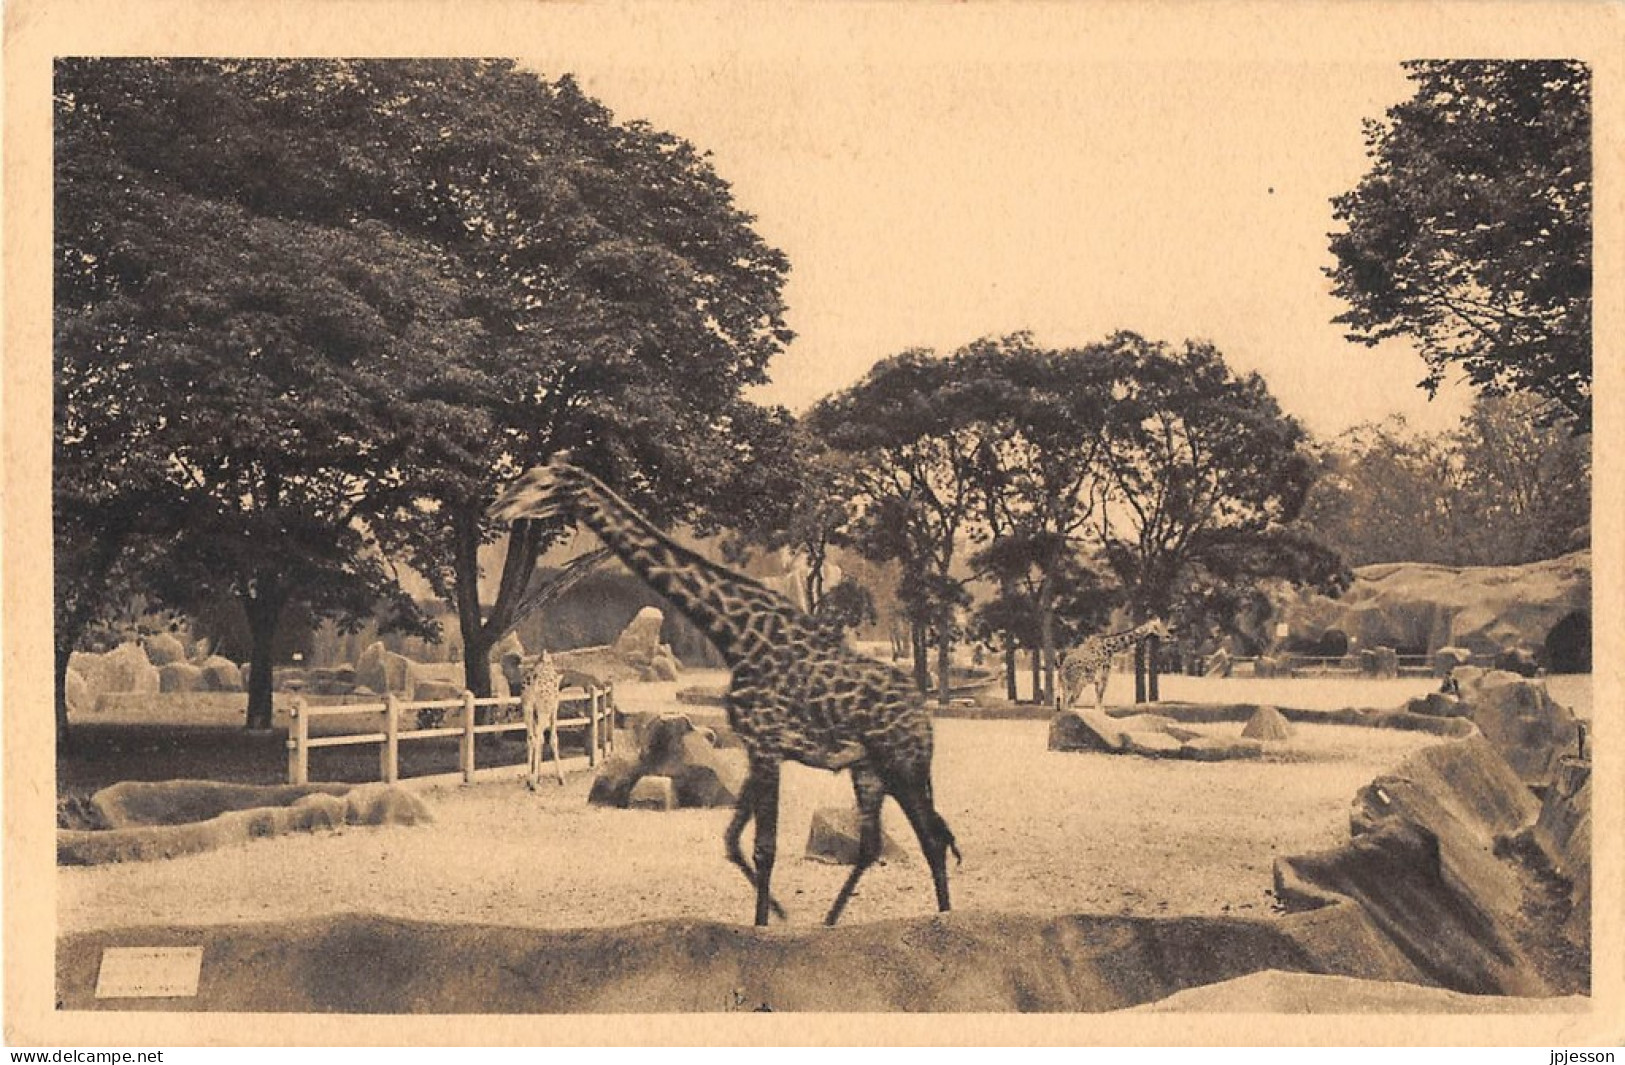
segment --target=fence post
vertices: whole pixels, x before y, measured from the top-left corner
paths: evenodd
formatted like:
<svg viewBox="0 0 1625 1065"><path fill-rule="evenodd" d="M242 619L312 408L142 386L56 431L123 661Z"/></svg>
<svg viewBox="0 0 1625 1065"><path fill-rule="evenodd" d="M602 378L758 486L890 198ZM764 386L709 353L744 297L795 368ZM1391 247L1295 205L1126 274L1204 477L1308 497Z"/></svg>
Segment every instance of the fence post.
<svg viewBox="0 0 1625 1065"><path fill-rule="evenodd" d="M288 771L289 783L299 785L308 784L308 748L309 722L304 700L297 697L292 701L290 709L291 736L287 742L288 750Z"/></svg>
<svg viewBox="0 0 1625 1065"><path fill-rule="evenodd" d="M475 697L472 691L465 689L462 694L464 715L462 736L460 742L460 763L465 784L473 782L475 767Z"/></svg>
<svg viewBox="0 0 1625 1065"><path fill-rule="evenodd" d="M385 693L385 740L381 754L381 776L385 783L394 784L398 778L398 701L393 693Z"/></svg>
<svg viewBox="0 0 1625 1065"><path fill-rule="evenodd" d="M589 732L587 748L589 768L597 765L599 738L600 691L595 685L588 688L589 700Z"/></svg>

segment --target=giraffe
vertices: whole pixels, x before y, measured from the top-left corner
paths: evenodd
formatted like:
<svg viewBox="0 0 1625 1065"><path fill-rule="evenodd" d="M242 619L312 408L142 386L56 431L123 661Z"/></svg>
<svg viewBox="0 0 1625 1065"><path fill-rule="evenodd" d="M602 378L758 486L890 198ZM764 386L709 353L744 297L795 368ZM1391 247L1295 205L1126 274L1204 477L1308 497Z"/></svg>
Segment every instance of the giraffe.
<svg viewBox="0 0 1625 1065"><path fill-rule="evenodd" d="M521 687L520 704L526 726L527 752L527 787L535 791L540 781L544 736L551 743L556 779L561 786L564 782L558 740L558 714L562 676L545 648L525 673Z"/></svg>
<svg viewBox="0 0 1625 1065"><path fill-rule="evenodd" d="M1112 659L1119 652L1133 648L1150 637L1167 638L1170 633L1161 619L1152 619L1132 629L1112 634L1097 634L1087 638L1062 660L1062 707L1070 708L1081 694L1086 680L1092 680L1095 688L1095 710L1103 713L1105 692L1109 679Z"/></svg>
<svg viewBox="0 0 1625 1065"><path fill-rule="evenodd" d="M565 519L586 525L623 562L706 634L732 670L732 681L725 700L728 719L747 754L749 769L724 839L726 854L756 888L755 925L767 925L770 914L786 917L769 890L775 860L781 765L786 760L834 772L850 770L861 825L858 859L824 919L835 925L865 870L878 859L881 848L880 810L888 794L902 807L929 865L940 912L950 909L946 853L961 857L953 834L934 806L931 770L933 747L932 721L910 678L895 668L855 653L835 634L779 594L674 542L595 477L560 457L523 475L500 496L490 512L497 521ZM750 822L755 821L753 863L744 856L739 839Z"/></svg>

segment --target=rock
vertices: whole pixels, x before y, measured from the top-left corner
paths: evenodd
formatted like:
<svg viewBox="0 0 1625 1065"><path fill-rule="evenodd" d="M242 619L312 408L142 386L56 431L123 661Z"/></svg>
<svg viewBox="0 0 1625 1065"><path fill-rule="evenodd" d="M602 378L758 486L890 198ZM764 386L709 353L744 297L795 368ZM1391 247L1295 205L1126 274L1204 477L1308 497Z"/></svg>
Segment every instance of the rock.
<svg viewBox="0 0 1625 1065"><path fill-rule="evenodd" d="M654 681L675 681L680 678L681 666L668 645L661 644L657 649L647 668L648 679Z"/></svg>
<svg viewBox="0 0 1625 1065"><path fill-rule="evenodd" d="M664 621L664 615L660 609L649 605L639 611L612 644L612 652L627 663L642 669L649 668L661 647L660 634Z"/></svg>
<svg viewBox="0 0 1625 1065"><path fill-rule="evenodd" d="M607 759L599 769L591 784L588 797L588 804L621 808L625 807L639 775L638 759L617 755Z"/></svg>
<svg viewBox="0 0 1625 1065"><path fill-rule="evenodd" d="M186 649L182 642L170 633L158 633L148 637L144 641L145 652L150 663L159 667L185 661L186 657Z"/></svg>
<svg viewBox="0 0 1625 1065"><path fill-rule="evenodd" d="M1293 733L1292 726L1277 708L1267 706L1260 706L1249 719L1242 731L1241 736L1247 739L1276 742L1290 739Z"/></svg>
<svg viewBox="0 0 1625 1065"><path fill-rule="evenodd" d="M1366 649L1360 651L1361 670L1365 675L1376 678L1393 678L1398 676L1398 662L1397 653L1393 648L1380 646Z"/></svg>
<svg viewBox="0 0 1625 1065"><path fill-rule="evenodd" d="M70 659L70 667L81 674L94 696L127 692L157 694L160 690L159 670L149 662L143 649L138 643L124 643L114 650L100 655L76 652Z"/></svg>
<svg viewBox="0 0 1625 1065"><path fill-rule="evenodd" d="M859 843L859 822L857 810L852 807L823 807L814 812L805 851L806 858L831 864L856 865ZM881 860L894 860L906 857L907 853L882 827Z"/></svg>
<svg viewBox="0 0 1625 1065"><path fill-rule="evenodd" d="M227 658L217 655L204 658L199 665L205 690L217 692L240 692L245 689L246 679L237 665Z"/></svg>
<svg viewBox="0 0 1625 1065"><path fill-rule="evenodd" d="M1461 685L1461 698L1472 720L1485 737L1528 785L1545 785L1551 782L1561 758L1578 753L1580 726L1572 711L1554 702L1543 682L1527 680L1510 672L1492 671L1468 678Z"/></svg>
<svg viewBox="0 0 1625 1065"><path fill-rule="evenodd" d="M1491 656L1512 647L1543 648L1554 654L1582 650L1567 646L1564 635L1590 630L1592 557L1587 549L1552 559L1519 566L1455 567L1416 563L1387 563L1358 567L1351 586L1335 600L1312 594L1283 593L1276 612L1290 628L1293 640L1309 642L1331 628L1350 635L1360 647L1457 648Z"/></svg>
<svg viewBox="0 0 1625 1065"><path fill-rule="evenodd" d="M1173 736L1159 732L1132 732L1124 734L1125 749L1133 753L1155 757L1175 755L1179 754L1185 745Z"/></svg>
<svg viewBox="0 0 1625 1065"><path fill-rule="evenodd" d="M352 825L385 825L389 824L410 825L432 822L433 817L427 805L419 795L400 786L375 783L356 787L345 796L345 822Z"/></svg>
<svg viewBox="0 0 1625 1065"><path fill-rule="evenodd" d="M655 775L646 775L639 778L632 788L627 803L627 808L634 809L670 810L677 808L678 802L675 783L670 777Z"/></svg>
<svg viewBox="0 0 1625 1065"><path fill-rule="evenodd" d="M1469 664L1473 654L1466 648L1451 646L1439 648L1433 655L1433 675L1440 678L1449 677L1458 668Z"/></svg>
<svg viewBox="0 0 1625 1065"><path fill-rule="evenodd" d="M1234 662L1229 652L1222 648L1208 657L1204 666L1203 675L1208 678L1227 678L1231 676L1234 666Z"/></svg>
<svg viewBox="0 0 1625 1065"><path fill-rule="evenodd" d="M387 650L381 641L376 641L365 649L355 665L355 682L380 693L390 692L405 694L411 691L411 662L403 656Z"/></svg>
<svg viewBox="0 0 1625 1065"><path fill-rule="evenodd" d="M1167 733L1169 729L1176 726L1176 721L1170 717L1149 713L1139 713L1120 717L1111 717L1117 728L1124 733L1147 732Z"/></svg>
<svg viewBox="0 0 1625 1065"><path fill-rule="evenodd" d="M462 685L449 681L429 679L417 681L410 700L418 702L461 699L464 689Z"/></svg>
<svg viewBox="0 0 1625 1065"><path fill-rule="evenodd" d="M1254 661L1254 676L1260 678L1274 678L1281 672L1281 663L1274 657L1260 655Z"/></svg>
<svg viewBox="0 0 1625 1065"><path fill-rule="evenodd" d="M1408 701L1405 707L1407 713L1438 717L1469 717L1469 709L1458 696L1443 692L1429 692L1427 695L1413 698Z"/></svg>
<svg viewBox="0 0 1625 1065"><path fill-rule="evenodd" d="M1534 652L1524 647L1515 647L1503 651L1496 655L1494 669L1514 673L1524 677L1535 677L1540 670L1540 665Z"/></svg>
<svg viewBox="0 0 1625 1065"><path fill-rule="evenodd" d="M159 667L160 693L186 693L207 690L204 683L202 669L198 666L182 661L172 661Z"/></svg>
<svg viewBox="0 0 1625 1065"><path fill-rule="evenodd" d="M1124 748L1123 732L1112 719L1091 709L1060 710L1051 720L1048 749L1054 751L1092 751L1115 752Z"/></svg>
<svg viewBox="0 0 1625 1065"><path fill-rule="evenodd" d="M1263 751L1263 741L1248 738L1232 739L1208 736L1201 736L1183 743L1179 751L1182 756L1199 761L1220 761L1259 757Z"/></svg>
<svg viewBox="0 0 1625 1065"><path fill-rule="evenodd" d="M70 716L93 712L96 704L95 697L81 673L74 669L68 669L65 675L64 681L66 705Z"/></svg>

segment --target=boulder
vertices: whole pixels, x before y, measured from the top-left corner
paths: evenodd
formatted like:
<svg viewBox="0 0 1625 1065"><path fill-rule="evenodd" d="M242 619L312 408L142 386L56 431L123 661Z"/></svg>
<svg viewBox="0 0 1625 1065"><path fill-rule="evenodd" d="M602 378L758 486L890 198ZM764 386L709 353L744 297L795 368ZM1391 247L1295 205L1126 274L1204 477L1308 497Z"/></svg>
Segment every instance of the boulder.
<svg viewBox="0 0 1625 1065"><path fill-rule="evenodd" d="M1155 757L1178 756L1186 745L1174 736L1160 732L1131 732L1123 734L1125 749L1133 753Z"/></svg>
<svg viewBox="0 0 1625 1065"><path fill-rule="evenodd" d="M376 641L365 649L355 665L355 682L379 693L393 692L399 694L405 694L411 691L411 663L409 659L388 650L381 641Z"/></svg>
<svg viewBox="0 0 1625 1065"><path fill-rule="evenodd" d="M660 609L650 606L640 610L615 640L611 646L612 653L629 664L642 669L647 669L655 659L661 646L660 634L664 621L664 615Z"/></svg>
<svg viewBox="0 0 1625 1065"><path fill-rule="evenodd" d="M66 705L70 716L93 712L96 704L95 697L81 673L74 669L68 669L65 675L64 681Z"/></svg>
<svg viewBox="0 0 1625 1065"><path fill-rule="evenodd" d="M1457 648L1490 656L1513 647L1544 648L1555 629L1590 617L1592 553L1583 549L1553 559L1516 566L1455 567L1417 563L1386 563L1358 567L1350 587L1335 600L1311 593L1275 592L1277 611L1295 643L1311 643L1331 628L1350 635L1360 647Z"/></svg>
<svg viewBox="0 0 1625 1065"><path fill-rule="evenodd" d="M680 680L681 666L668 645L661 644L657 648L648 665L643 670L640 679L658 682Z"/></svg>
<svg viewBox="0 0 1625 1065"><path fill-rule="evenodd" d="M221 656L216 655L205 658L199 665L205 690L219 692L239 692L245 690L246 678L237 665L228 659Z"/></svg>
<svg viewBox="0 0 1625 1065"><path fill-rule="evenodd" d="M1207 736L1200 736L1181 743L1178 753L1183 757L1199 761L1221 761L1259 757L1263 751L1263 741L1249 738L1230 738Z"/></svg>
<svg viewBox="0 0 1625 1065"><path fill-rule="evenodd" d="M146 655L151 664L161 667L186 660L186 649L183 643L172 634L165 632L149 636L143 641Z"/></svg>
<svg viewBox="0 0 1625 1065"><path fill-rule="evenodd" d="M357 786L345 795L345 822L352 825L411 825L431 822L434 818L427 805L419 795L401 786L376 783Z"/></svg>
<svg viewBox="0 0 1625 1065"><path fill-rule="evenodd" d="M1090 709L1073 709L1058 712L1051 721L1048 743L1048 749L1054 751L1091 751L1114 752L1122 750L1124 746L1123 733L1115 721L1106 715Z"/></svg>
<svg viewBox="0 0 1625 1065"><path fill-rule="evenodd" d="M1268 706L1260 706L1251 716L1242 730L1241 736L1246 739L1275 742L1284 741L1291 738L1294 729L1278 709Z"/></svg>
<svg viewBox="0 0 1625 1065"><path fill-rule="evenodd" d="M70 659L70 667L81 674L94 696L125 692L157 694L160 690L159 670L147 659L144 649L138 643L128 642L104 654L75 653Z"/></svg>
<svg viewBox="0 0 1625 1065"><path fill-rule="evenodd" d="M434 679L417 680L411 697L412 701L439 701L455 699L461 699L464 689L462 685L454 682Z"/></svg>
<svg viewBox="0 0 1625 1065"><path fill-rule="evenodd" d="M852 807L823 807L814 812L805 851L806 858L831 864L856 865L859 842L859 820L857 810ZM881 860L894 860L907 857L907 853L882 827Z"/></svg>
<svg viewBox="0 0 1625 1065"><path fill-rule="evenodd" d="M1221 648L1208 657L1203 667L1203 675L1208 678L1226 678L1231 676L1234 666L1234 660L1227 650Z"/></svg>
<svg viewBox="0 0 1625 1065"><path fill-rule="evenodd" d="M1513 647L1496 654L1494 666L1496 670L1514 673L1524 677L1535 677L1540 671L1540 665L1535 653L1526 647Z"/></svg>
<svg viewBox="0 0 1625 1065"><path fill-rule="evenodd" d="M1580 726L1572 711L1553 701L1543 681L1532 681L1507 671L1488 671L1461 682L1461 697L1478 729L1525 782L1531 785L1547 785L1553 778L1561 758L1579 753Z"/></svg>
<svg viewBox="0 0 1625 1065"><path fill-rule="evenodd" d="M627 809L671 810L677 808L679 804L675 782L669 777L657 775L644 775L639 778L632 788L628 798Z"/></svg>
<svg viewBox="0 0 1625 1065"><path fill-rule="evenodd" d="M159 667L160 693L187 693L208 690L205 685L201 667L182 661L171 661Z"/></svg>
<svg viewBox="0 0 1625 1065"><path fill-rule="evenodd" d="M1458 668L1469 664L1473 654L1466 648L1451 646L1439 648L1433 655L1433 675L1440 678L1449 677Z"/></svg>
<svg viewBox="0 0 1625 1065"><path fill-rule="evenodd" d="M1470 710L1457 695L1445 692L1429 692L1425 696L1415 697L1409 700L1405 707L1405 712L1437 717L1469 717Z"/></svg>
<svg viewBox="0 0 1625 1065"><path fill-rule="evenodd" d="M1361 650L1359 654L1362 673L1373 678L1393 678L1398 676L1398 660L1397 653L1393 648L1380 646Z"/></svg>
<svg viewBox="0 0 1625 1065"><path fill-rule="evenodd" d="M1273 656L1260 655L1254 661L1254 676L1260 678L1274 678L1282 672L1281 662Z"/></svg>
<svg viewBox="0 0 1625 1065"><path fill-rule="evenodd" d="M589 804L622 808L626 806L633 788L639 778L639 764L637 759L616 754L607 759L600 767L591 784L588 797Z"/></svg>

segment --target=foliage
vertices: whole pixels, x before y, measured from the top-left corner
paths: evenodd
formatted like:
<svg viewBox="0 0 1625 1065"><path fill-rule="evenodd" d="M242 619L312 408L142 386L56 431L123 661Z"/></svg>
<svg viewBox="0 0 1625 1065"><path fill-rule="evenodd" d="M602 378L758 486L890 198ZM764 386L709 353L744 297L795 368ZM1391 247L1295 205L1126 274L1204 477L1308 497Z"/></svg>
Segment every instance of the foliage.
<svg viewBox="0 0 1625 1065"><path fill-rule="evenodd" d="M619 124L567 78L553 84L508 62L463 60L69 60L58 65L59 185L69 199L59 254L59 319L86 317L100 347L59 331L58 347L142 380L166 442L178 434L186 479L207 478L211 528L200 562L277 535L287 550L263 555L254 587L266 590L269 573L310 559L345 580L298 580L302 595L384 590L383 554L408 561L457 607L470 687L486 690L485 653L537 597L528 587L539 553L562 532L525 522L509 539L495 603L481 603L479 550L498 536L483 514L498 487L520 469L567 447L660 520L676 520L722 498L735 465L775 423L739 399L787 339L779 293L787 263L758 238L705 158L689 144L638 122ZM282 513L258 531L232 528L234 494L252 485L251 513ZM240 435L226 433L209 411L243 422Z"/></svg>
<svg viewBox="0 0 1625 1065"><path fill-rule="evenodd" d="M1103 556L1125 590L1129 611L1135 619L1182 614L1194 620L1209 611L1181 601L1197 586L1211 603L1217 585L1226 585L1232 598L1260 578L1282 578L1336 593L1349 579L1338 559L1295 524L1315 474L1301 425L1281 412L1260 376L1234 376L1215 347L1192 341L1178 349L1121 332L1106 343L1124 363L1114 394L1119 414L1111 424L1108 501L1099 521Z"/></svg>
<svg viewBox="0 0 1625 1065"><path fill-rule="evenodd" d="M1434 391L1453 364L1488 396L1523 391L1548 401L1550 417L1573 417L1577 431L1589 432L1591 413L1591 210L1592 196L1590 75L1586 65L1573 61L1452 60L1406 63L1417 91L1380 121L1367 121L1364 135L1373 167L1355 189L1334 199L1335 217L1347 227L1331 236L1333 291L1351 307L1335 320L1350 326L1350 338L1368 344L1399 335L1413 339L1430 368L1424 387Z"/></svg>
<svg viewBox="0 0 1625 1065"><path fill-rule="evenodd" d="M1304 520L1350 564L1408 561L1453 565L1509 565L1554 557L1588 543L1590 502L1590 436L1575 434L1567 424L1543 425L1537 415L1541 402L1529 396L1481 397L1456 431L1432 434L1414 432L1400 418L1348 430L1323 450L1323 471L1306 504Z"/></svg>

